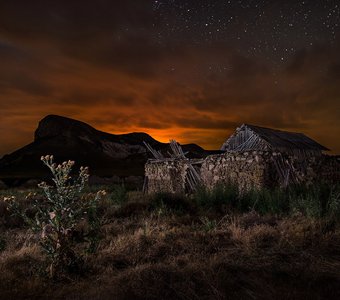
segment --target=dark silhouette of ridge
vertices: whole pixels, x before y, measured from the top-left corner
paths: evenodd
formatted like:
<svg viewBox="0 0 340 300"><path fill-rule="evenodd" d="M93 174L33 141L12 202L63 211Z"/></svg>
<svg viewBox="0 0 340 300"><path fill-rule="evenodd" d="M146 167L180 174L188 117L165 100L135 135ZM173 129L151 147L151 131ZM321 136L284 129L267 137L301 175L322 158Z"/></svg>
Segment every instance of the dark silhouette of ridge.
<svg viewBox="0 0 340 300"><path fill-rule="evenodd" d="M51 138L62 135L69 137L77 137L81 136L86 137L90 137L93 141L97 141L101 139L106 139L113 142L121 143L125 143L133 145L141 145L145 141L151 144L155 145L160 143L147 134L142 132L137 132L117 135L104 132L100 131L85 123L80 121L65 117L56 115L48 115L39 122L39 125L35 132L35 141L37 141L46 138Z"/></svg>
<svg viewBox="0 0 340 300"><path fill-rule="evenodd" d="M167 152L168 144L162 143L156 140L146 133L138 132L116 135L100 131L83 122L62 116L52 115L48 115L41 120L35 132L33 142L3 157L0 161L0 179L9 184L15 182L19 182L34 178L43 178L48 175L48 171L40 160L41 155L53 154L57 163L70 159L75 161L78 167L82 165L89 166L91 174L102 177L119 176L119 177L136 176L144 176L144 164L151 155L144 146L143 141L148 142L153 148ZM195 144L182 145L184 151L189 152L189 157L204 157L208 153L202 148Z"/></svg>

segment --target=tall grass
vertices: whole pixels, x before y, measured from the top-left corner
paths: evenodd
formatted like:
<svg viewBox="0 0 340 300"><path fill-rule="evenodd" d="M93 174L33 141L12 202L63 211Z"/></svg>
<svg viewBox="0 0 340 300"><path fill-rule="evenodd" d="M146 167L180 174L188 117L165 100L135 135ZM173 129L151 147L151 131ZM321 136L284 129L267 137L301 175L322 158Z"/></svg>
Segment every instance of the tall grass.
<svg viewBox="0 0 340 300"><path fill-rule="evenodd" d="M223 205L227 205L233 207L237 207L239 204L239 196L238 187L231 185L219 185L210 190L204 187L199 188L196 192L194 196L194 201L201 207L215 207Z"/></svg>
<svg viewBox="0 0 340 300"><path fill-rule="evenodd" d="M95 193L99 190L105 190L107 193L107 197L111 204L120 205L127 201L128 199L128 194L130 190L127 188L125 184L115 184L113 185L95 185L87 186L85 190L85 192L90 193Z"/></svg>
<svg viewBox="0 0 340 300"><path fill-rule="evenodd" d="M122 204L126 202L128 198L128 191L124 185L115 185L110 193L110 198L114 204L122 205Z"/></svg>
<svg viewBox="0 0 340 300"><path fill-rule="evenodd" d="M178 214L185 213L195 213L196 208L193 202L187 197L183 195L175 194L163 193L159 193L152 196L150 200L149 207L153 212L154 210L163 214L173 212Z"/></svg>
<svg viewBox="0 0 340 300"><path fill-rule="evenodd" d="M198 207L207 208L224 206L231 211L242 213L251 211L255 211L261 214L288 215L293 215L299 213L311 218L329 218L338 221L340 220L340 185L333 185L319 184L311 186L295 186L285 189L276 189L270 190L266 189L258 190L251 190L246 192L240 193L237 187L231 185L219 186L210 190L203 188L199 189L195 194L193 198Z"/></svg>
<svg viewBox="0 0 340 300"><path fill-rule="evenodd" d="M294 189L290 191L289 196L289 209L291 213L298 212L303 214L308 217L319 218L330 218L334 220L340 220L340 185L334 185L332 186L324 184L320 184L307 187L299 187Z"/></svg>
<svg viewBox="0 0 340 300"><path fill-rule="evenodd" d="M287 190L276 189L274 190L262 189L264 190L252 190L242 194L239 194L239 207L236 208L241 212L246 212L250 210L254 210L261 214L278 214L287 213L289 209L289 202L287 199Z"/></svg>

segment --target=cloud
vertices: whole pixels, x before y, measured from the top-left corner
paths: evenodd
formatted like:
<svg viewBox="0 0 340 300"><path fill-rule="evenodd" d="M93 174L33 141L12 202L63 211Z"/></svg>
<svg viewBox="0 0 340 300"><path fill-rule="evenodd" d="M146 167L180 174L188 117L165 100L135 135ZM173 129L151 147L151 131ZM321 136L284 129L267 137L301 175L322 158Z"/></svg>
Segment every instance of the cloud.
<svg viewBox="0 0 340 300"><path fill-rule="evenodd" d="M41 47L48 51L56 49L65 56L95 64L108 68L117 69L138 76L152 75L152 67L161 57L161 53L156 45L152 43L153 32L152 1L148 0L129 1L117 0L119 1L100 0L95 2L78 0L72 1L25 1L16 0L0 3L0 35L13 40L19 44L23 44L29 47Z"/></svg>
<svg viewBox="0 0 340 300"><path fill-rule="evenodd" d="M39 120L48 114L59 114L85 121L101 130L119 133L134 131L146 131L162 141L175 137L182 142L196 142L207 148L218 148L235 127L244 122L278 128L305 132L336 152L340 152L339 130L340 76L339 44L331 45L316 45L307 49L300 49L288 64L274 71L262 60L242 56L229 45L222 43L211 45L188 45L180 41L172 41L171 47L160 45L154 37L152 10L147 9L153 1L98 1L95 6L92 1L24 1L13 0L0 2L0 134L1 138L0 155L11 151L32 139L33 132Z"/></svg>

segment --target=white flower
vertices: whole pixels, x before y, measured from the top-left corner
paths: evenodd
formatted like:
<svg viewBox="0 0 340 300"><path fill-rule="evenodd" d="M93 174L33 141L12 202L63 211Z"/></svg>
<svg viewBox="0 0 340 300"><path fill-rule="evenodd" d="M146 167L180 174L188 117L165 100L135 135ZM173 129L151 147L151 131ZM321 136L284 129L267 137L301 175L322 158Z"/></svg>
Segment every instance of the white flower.
<svg viewBox="0 0 340 300"><path fill-rule="evenodd" d="M56 213L54 212L50 212L49 215L50 219L52 220L56 217Z"/></svg>
<svg viewBox="0 0 340 300"><path fill-rule="evenodd" d="M5 197L4 196L3 201L8 202L15 201L16 198L13 196L8 196L10 197Z"/></svg>

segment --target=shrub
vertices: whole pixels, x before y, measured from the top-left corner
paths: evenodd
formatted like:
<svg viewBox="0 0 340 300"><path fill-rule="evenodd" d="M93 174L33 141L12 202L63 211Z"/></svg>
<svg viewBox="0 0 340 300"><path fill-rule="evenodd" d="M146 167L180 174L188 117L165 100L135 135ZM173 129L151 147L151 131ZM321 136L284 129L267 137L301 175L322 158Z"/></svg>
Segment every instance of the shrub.
<svg viewBox="0 0 340 300"><path fill-rule="evenodd" d="M71 178L71 173L74 162L70 161L57 165L53 162L53 156L48 155L41 158L42 162L52 171L54 185L50 186L45 181L37 185L43 190L45 197L42 202L37 200L32 204L36 213L32 216L21 210L17 201L12 196L9 202L9 208L14 214L19 215L32 230L40 234L40 244L49 264L49 276L54 277L62 274L66 271L77 271L81 266L82 260L82 256L79 252L78 244L80 240L87 242L88 247L84 249L86 253L95 251L98 240L98 232L100 228L100 222L97 216L97 210L98 202L105 192L100 191L90 197L83 194L84 188L88 181L89 175L88 168L80 167L79 175L75 178ZM77 228L83 227L82 238L75 239ZM87 226L82 226L85 222Z"/></svg>

